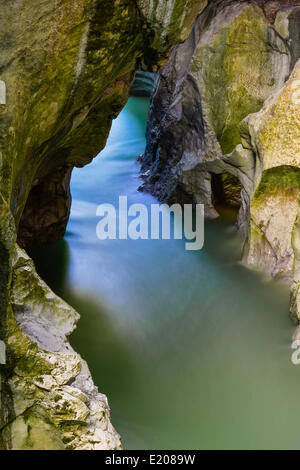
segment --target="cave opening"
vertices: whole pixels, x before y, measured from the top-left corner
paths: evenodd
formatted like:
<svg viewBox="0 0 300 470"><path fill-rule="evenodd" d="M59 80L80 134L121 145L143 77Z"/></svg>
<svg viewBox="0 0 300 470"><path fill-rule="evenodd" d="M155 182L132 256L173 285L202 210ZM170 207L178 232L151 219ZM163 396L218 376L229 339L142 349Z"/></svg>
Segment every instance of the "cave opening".
<svg viewBox="0 0 300 470"><path fill-rule="evenodd" d="M241 204L241 194L242 186L237 177L232 175L227 172L224 172L220 174L216 174L212 173L211 177L212 199L213 205L218 213L222 217L226 217L235 222L236 222Z"/></svg>

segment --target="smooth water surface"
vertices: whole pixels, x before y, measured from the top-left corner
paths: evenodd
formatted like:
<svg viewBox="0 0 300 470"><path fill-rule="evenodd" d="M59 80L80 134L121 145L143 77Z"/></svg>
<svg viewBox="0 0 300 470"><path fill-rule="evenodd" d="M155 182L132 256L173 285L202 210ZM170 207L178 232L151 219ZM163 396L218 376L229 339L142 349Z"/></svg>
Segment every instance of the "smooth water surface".
<svg viewBox="0 0 300 470"><path fill-rule="evenodd" d="M96 238L96 206L105 202L117 204L119 195L128 195L128 203L141 202L148 206L156 201L151 195L136 191L141 182L138 176L139 169L134 159L144 150L148 100L132 97L123 111L115 121L105 150L89 165L73 173L72 184L73 206L65 240L37 251L34 255L38 270L55 291L75 307L81 313L81 319L71 341L75 349L87 360L100 391L107 394L112 412L112 421L121 435L124 446L129 449L300 448L299 421L300 368L291 364L291 340L293 328L288 316L288 291L286 287L240 265L241 244L231 223L223 219L206 222L205 245L202 251L185 251L184 241L111 240L101 241Z"/></svg>

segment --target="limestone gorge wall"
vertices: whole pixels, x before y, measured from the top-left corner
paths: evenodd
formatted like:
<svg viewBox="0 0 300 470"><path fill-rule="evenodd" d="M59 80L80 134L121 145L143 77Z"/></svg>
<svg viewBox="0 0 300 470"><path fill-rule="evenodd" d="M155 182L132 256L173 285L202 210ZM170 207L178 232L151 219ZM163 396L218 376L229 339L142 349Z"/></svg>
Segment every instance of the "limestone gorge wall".
<svg viewBox="0 0 300 470"><path fill-rule="evenodd" d="M79 315L54 294L37 275L32 262L18 244L24 247L62 237L68 219L70 204L69 183L72 167L85 165L104 147L112 121L125 104L137 68L154 71L168 58L170 46L186 39L196 17L206 5L207 1L191 0L32 0L0 0L0 240L0 340L6 344L6 362L1 369L0 448L8 449L121 449L120 439L110 422L108 405L105 396L99 393L93 384L87 365L70 347L67 337L75 327Z"/></svg>
<svg viewBox="0 0 300 470"><path fill-rule="evenodd" d="M138 93L155 78L147 134L147 149L141 161L145 188L163 201L192 199L205 204L207 216L217 216L217 193L233 205L241 205L238 224L245 237L244 261L273 275L280 275L292 280L291 312L296 321L300 316L300 238L299 232L300 94L300 2L293 0L274 1L256 0L0 0L0 301L0 338L6 346L6 364L1 365L0 449L121 449L120 437L111 425L107 398L96 390L86 364L71 347L67 338L76 326L78 314L54 294L37 274L32 261L22 248L62 238L69 215L71 198L69 184L73 166L81 167L91 161L105 145L111 123L126 103L137 69L154 73L150 81L140 73L141 85L134 85Z"/></svg>
<svg viewBox="0 0 300 470"><path fill-rule="evenodd" d="M300 1L254 1L211 2L197 20L190 36L184 43L173 48L168 62L161 68L152 98L147 133L147 148L141 160L144 181L142 188L153 193L162 201L187 200L204 203L207 217L217 217L218 197L233 205L239 200L240 208L237 225L245 238L243 259L246 264L260 269L275 277L281 277L291 282L292 291L290 312L297 324L300 318L300 257L299 206L300 170Z"/></svg>

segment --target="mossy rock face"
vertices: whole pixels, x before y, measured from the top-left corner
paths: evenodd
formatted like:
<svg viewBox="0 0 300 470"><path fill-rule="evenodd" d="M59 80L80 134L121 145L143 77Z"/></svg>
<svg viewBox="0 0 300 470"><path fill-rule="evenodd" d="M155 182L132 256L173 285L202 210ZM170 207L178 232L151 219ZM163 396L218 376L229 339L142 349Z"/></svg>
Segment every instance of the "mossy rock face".
<svg viewBox="0 0 300 470"><path fill-rule="evenodd" d="M69 165L82 164L80 156L85 152L84 148L88 138L90 143L86 153L89 159L95 156L104 146L112 118L122 107L126 99L135 68L137 57L142 54L143 38L142 29L134 2L129 0L113 1L99 0L92 3L86 0L80 0L70 8L70 2L66 0L57 5L50 2L42 2L35 0L13 9L5 1L1 7L2 13L6 18L4 34L12 41L1 57L0 71L1 79L6 83L7 97L7 106L2 117L2 125L7 127L2 154L4 171L6 165L10 167L6 170L11 176L11 208L18 222L34 179L48 175L52 170L65 165L67 156ZM102 131L95 141L95 135L100 125L95 130L90 121L89 127L86 131L86 139L81 142L80 126L101 100L110 98L111 109L102 126ZM112 86L113 82L124 75L127 82L120 86ZM72 144L77 147L78 155L71 157ZM15 161L13 167L6 156L9 151ZM5 191L9 189L5 177Z"/></svg>
<svg viewBox="0 0 300 470"><path fill-rule="evenodd" d="M190 72L200 87L206 118L215 132L224 154L230 153L241 141L238 126L241 120L249 114L260 110L264 102L278 86L283 84L289 73L289 58L287 46L277 33L270 27L262 10L256 6L243 5L238 3L226 9L212 21L211 25L201 38L194 55Z"/></svg>
<svg viewBox="0 0 300 470"><path fill-rule="evenodd" d="M300 168L296 168L291 166L277 166L277 167L265 170L252 200L250 208L250 230L248 238L247 264L257 267L273 276L288 277L286 278L291 279L294 262L294 252L292 244L292 238L299 207L300 181Z"/></svg>
<svg viewBox="0 0 300 470"><path fill-rule="evenodd" d="M167 31L173 22L167 25L158 21L155 11L160 11L162 7L147 1L149 7L142 14L135 0L79 0L70 7L70 0L62 0L58 4L48 1L35 0L11 6L9 2L1 0L2 50L0 62L0 79L6 84L6 106L0 106L0 137L1 147L0 190L9 204L18 224L30 190L35 181L51 177L52 172L64 167L82 166L95 157L104 146L110 129L112 119L116 117L128 98L130 88L136 70L146 54L150 68L157 65L160 59L165 56L173 43L180 42L182 29L189 32L197 12L204 6L197 1L163 1L164 6L172 10L180 27L170 36ZM163 41L154 41L155 34L164 37Z"/></svg>
<svg viewBox="0 0 300 470"><path fill-rule="evenodd" d="M240 130L240 122L250 114L259 111L267 98L283 85L290 72L290 64L291 60L287 44L276 30L269 23L263 10L254 2L235 2L227 6L225 2L216 7L212 1L203 13L198 17L193 32L185 43L175 48L168 63L162 68L151 106L147 136L147 146L143 161L143 172L147 175L144 187L163 200L177 197L178 188L183 190L192 200L205 203L207 215L214 215L209 172L218 173L224 170L239 179L234 189L238 194L245 179L243 172L245 167L252 168L252 158L246 163L241 162L241 171L237 172L237 168L228 157L242 141ZM226 155L226 164L222 163Z"/></svg>
<svg viewBox="0 0 300 470"><path fill-rule="evenodd" d="M249 116L246 120L253 148L257 148L257 157L260 161L257 174L260 178L260 171L277 166L288 165L298 167L300 166L300 83L300 61L298 61L286 85L267 101L262 109L259 113Z"/></svg>
<svg viewBox="0 0 300 470"><path fill-rule="evenodd" d="M296 252L297 244L292 242L298 238L299 227L297 221L299 208L300 174L300 61L298 61L289 79L282 89L266 102L261 111L248 117L245 122L248 126L248 138L245 144L251 146L256 159L256 167L251 198L250 213L250 229L245 259L248 264L262 268L272 275L281 275L291 278L297 279L299 257Z"/></svg>
<svg viewBox="0 0 300 470"><path fill-rule="evenodd" d="M70 201L68 183L73 166L81 167L91 161L104 147L112 122L127 101L136 70L147 66L149 70L156 69L160 61L166 60L170 48L189 34L194 19L206 2L174 0L142 3L135 0L58 0L26 0L19 2L0 0L1 47L0 70L0 339L5 341L7 348L7 364L1 368L0 447L33 449L58 448L118 449L121 445L118 435L111 425L106 400L94 387L86 365L71 349L65 339L75 326L77 314L53 294L36 274L33 265L26 255L18 251L13 262L17 233L23 246L58 238L63 236L69 213ZM173 13L168 22L161 21L164 5ZM68 380L74 380L74 393L65 389ZM60 394L51 395L53 386L60 390ZM65 404L68 400L73 405L67 410ZM91 405L82 400L85 393ZM85 412L90 405L94 413Z"/></svg>
<svg viewBox="0 0 300 470"><path fill-rule="evenodd" d="M155 32L154 43L152 44L156 47L169 41L179 43L184 41L188 37L196 17L208 4L208 0L154 0L150 2L147 0L137 0L138 6L143 16L147 22L151 22L154 26Z"/></svg>
<svg viewBox="0 0 300 470"><path fill-rule="evenodd" d="M16 245L14 254L11 305L7 320L7 352L8 362L4 371L7 377L4 393L9 393L12 399L9 411L0 433L3 448L44 450L61 449L121 449L120 437L111 425L109 410L105 396L100 394L93 384L87 365L73 350L68 342L67 337L73 330L79 317L75 311L52 292L36 273L32 260Z"/></svg>
<svg viewBox="0 0 300 470"><path fill-rule="evenodd" d="M66 448L53 424L49 420L47 413L37 407L34 407L15 418L11 427L11 432L13 436L12 446L12 450L63 450Z"/></svg>
<svg viewBox="0 0 300 470"><path fill-rule="evenodd" d="M211 188L211 173L216 174L218 178L212 177L213 185L217 179L222 190L227 172L237 178L239 182L235 186L232 179L228 186L231 192L239 190L242 184L241 207L238 218L238 225L247 240L244 252L244 263L260 268L273 276L280 276L293 281L293 311L299 308L299 250L294 247L298 229L300 146L300 95L299 28L299 5L294 1L270 2L253 1L210 4L197 19L192 33L185 43L174 48L168 62L161 70L151 104L147 134L147 147L141 162L144 180L143 188L163 200L178 200L182 194L197 202L205 203L207 216L214 212Z"/></svg>

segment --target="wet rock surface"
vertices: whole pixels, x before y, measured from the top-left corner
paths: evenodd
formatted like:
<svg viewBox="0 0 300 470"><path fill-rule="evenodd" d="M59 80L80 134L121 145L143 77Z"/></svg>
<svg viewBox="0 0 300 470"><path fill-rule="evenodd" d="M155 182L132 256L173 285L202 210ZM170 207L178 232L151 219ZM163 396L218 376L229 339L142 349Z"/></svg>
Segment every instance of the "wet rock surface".
<svg viewBox="0 0 300 470"><path fill-rule="evenodd" d="M69 215L70 205L69 179L73 166L81 167L90 162L104 147L112 122L127 101L136 70L141 68L151 72L168 58L170 47L186 38L198 13L205 7L206 2L173 0L161 2L155 6L150 2L131 0L79 0L70 4L68 0L12 2L0 0L1 45L0 66L0 318L0 339L7 346L7 363L1 367L0 447L6 449L87 448L120 449L120 439L110 423L106 398L95 389L86 365L61 337L70 333L78 316L68 306L55 297L35 274L33 266L24 253L15 258L16 239L25 248L63 237Z"/></svg>
<svg viewBox="0 0 300 470"><path fill-rule="evenodd" d="M76 326L79 316L72 308L54 294L36 273L33 263L26 253L16 246L13 268L12 293L11 292L12 312L10 320L10 335L7 341L12 370L7 383L13 396L13 408L9 411L13 418L2 430L2 437L5 442L9 439L11 449L38 449L42 450L61 449L86 449L90 450L113 449L121 449L120 437L110 423L110 414L106 397L99 393L92 380L87 364L71 347L67 338Z"/></svg>
<svg viewBox="0 0 300 470"><path fill-rule="evenodd" d="M273 276L292 281L292 299L291 310L294 319L299 307L299 287L297 242L298 233L299 187L299 82L299 2L252 2L212 3L197 19L192 33L185 43L174 48L168 62L161 70L152 98L147 135L147 148L141 160L144 182L142 189L150 192L163 201L180 200L184 194L190 201L205 203L206 215L212 217L217 215L216 208L221 198L229 207L234 203L240 206L237 224L245 239L244 262ZM233 177L225 190L227 174Z"/></svg>

